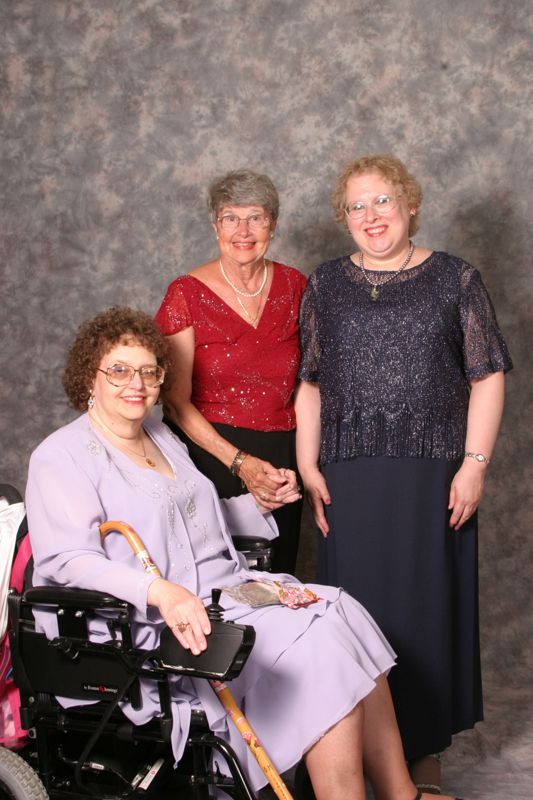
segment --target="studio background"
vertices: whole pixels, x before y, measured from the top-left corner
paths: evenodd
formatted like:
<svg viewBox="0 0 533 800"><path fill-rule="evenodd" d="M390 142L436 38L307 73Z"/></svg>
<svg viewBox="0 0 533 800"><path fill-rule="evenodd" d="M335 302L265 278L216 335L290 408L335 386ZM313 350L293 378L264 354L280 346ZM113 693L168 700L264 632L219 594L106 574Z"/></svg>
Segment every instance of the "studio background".
<svg viewBox="0 0 533 800"><path fill-rule="evenodd" d="M507 408L480 515L481 623L487 721L459 737L445 760L445 785L471 798L530 798L533 779L532 504L531 355L533 167L531 159L533 44L533 18L529 1L403 0L378 4L364 0L202 0L0 0L1 247L0 479L24 488L29 453L48 433L76 416L66 403L61 384L65 350L80 322L112 304L128 304L155 313L169 281L217 253L206 209L207 183L230 169L248 167L270 174L280 193L283 208L270 255L307 273L322 261L351 250L351 239L335 224L328 200L336 174L345 161L367 152L390 151L403 158L425 189L417 243L459 255L479 267L491 294L515 364L508 381ZM306 519L299 575L312 577L315 532Z"/></svg>

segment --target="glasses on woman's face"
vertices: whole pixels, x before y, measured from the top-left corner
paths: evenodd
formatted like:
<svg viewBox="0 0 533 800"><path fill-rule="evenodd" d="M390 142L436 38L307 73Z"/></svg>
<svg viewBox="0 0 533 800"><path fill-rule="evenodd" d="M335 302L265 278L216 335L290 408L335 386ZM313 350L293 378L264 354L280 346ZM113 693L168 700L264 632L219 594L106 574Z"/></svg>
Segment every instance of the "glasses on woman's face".
<svg viewBox="0 0 533 800"><path fill-rule="evenodd" d="M379 195L373 199L370 205L375 213L379 215L385 215L389 213L397 207L398 201L401 195ZM344 210L349 219L356 220L363 218L367 212L368 204L361 201L356 201L346 206Z"/></svg>
<svg viewBox="0 0 533 800"><path fill-rule="evenodd" d="M116 387L120 387L128 385L133 379L137 372L142 380L147 387L152 388L159 386L163 383L165 375L165 371L160 365L147 365L136 369L127 364L120 363L116 363L104 369L98 368L96 369L106 375L107 382Z"/></svg>
<svg viewBox="0 0 533 800"><path fill-rule="evenodd" d="M246 223L249 230L255 232L269 227L270 223L270 218L267 214L261 213L254 213L242 218L235 214L228 213L223 215L224 216L217 217L217 221L225 232L231 233L237 230L241 221Z"/></svg>

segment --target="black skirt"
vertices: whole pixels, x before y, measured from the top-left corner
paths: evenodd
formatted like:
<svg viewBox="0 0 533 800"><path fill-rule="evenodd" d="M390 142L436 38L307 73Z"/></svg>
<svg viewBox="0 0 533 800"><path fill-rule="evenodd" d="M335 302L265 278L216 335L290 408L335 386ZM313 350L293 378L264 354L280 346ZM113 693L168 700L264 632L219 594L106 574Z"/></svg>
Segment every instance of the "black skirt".
<svg viewBox="0 0 533 800"><path fill-rule="evenodd" d="M398 656L398 662L388 675L407 760L442 751L450 744L452 734L472 727L483 716L478 614L477 514L457 532L449 528L448 498L451 481L461 463L434 459L360 457L355 459L327 465L324 471L333 502L327 512L330 534L325 540L320 535L318 571L319 582L342 586L368 609L382 629Z"/></svg>
<svg viewBox="0 0 533 800"><path fill-rule="evenodd" d="M295 438L295 431L282 431L266 432L216 423L210 423L222 436L236 447L270 463L277 468L288 468L296 471ZM300 530L302 507L302 500L282 507L273 512L279 531L279 537L273 542L272 571L293 574L295 572ZM220 498L234 497L247 492L240 479L232 475L227 467L216 458L197 445L177 426L164 416L163 421L171 428L188 447L189 454L196 467L213 482Z"/></svg>

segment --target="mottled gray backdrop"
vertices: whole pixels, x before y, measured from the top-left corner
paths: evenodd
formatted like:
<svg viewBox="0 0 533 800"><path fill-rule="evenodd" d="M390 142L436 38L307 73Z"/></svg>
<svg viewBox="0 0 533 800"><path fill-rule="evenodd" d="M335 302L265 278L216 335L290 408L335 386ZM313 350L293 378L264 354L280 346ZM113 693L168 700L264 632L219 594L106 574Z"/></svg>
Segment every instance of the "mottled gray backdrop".
<svg viewBox="0 0 533 800"><path fill-rule="evenodd" d="M460 736L446 762L448 784L472 798L529 798L533 795L532 645L531 454L531 355L533 166L531 161L533 26L531 3L526 0L400 0L380 3L353 0L0 0L1 183L1 478L24 487L28 453L47 433L72 418L62 393L60 377L65 349L80 321L114 303L126 303L155 312L168 282L214 254L215 246L205 210L205 187L211 179L229 169L247 166L269 173L280 190L283 211L271 254L307 272L323 260L349 250L350 242L333 221L328 199L335 174L345 160L368 151L393 151L405 160L421 180L425 194L419 243L457 253L479 267L491 292L516 365L508 383L507 409L481 515L481 596L487 720L472 733ZM312 534L308 526L301 569L304 576L312 567Z"/></svg>

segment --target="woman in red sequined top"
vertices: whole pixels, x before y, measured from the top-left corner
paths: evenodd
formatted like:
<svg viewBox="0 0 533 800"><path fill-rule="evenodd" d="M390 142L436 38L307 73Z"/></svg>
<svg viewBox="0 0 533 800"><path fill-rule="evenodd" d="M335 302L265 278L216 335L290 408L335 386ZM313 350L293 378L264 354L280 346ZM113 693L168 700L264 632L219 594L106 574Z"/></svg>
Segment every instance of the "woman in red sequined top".
<svg viewBox="0 0 533 800"><path fill-rule="evenodd" d="M164 421L185 441L196 466L214 482L220 497L229 497L250 491L263 506L273 507L293 491L296 484L294 389L300 360L298 313L307 278L296 269L265 258L277 221L280 206L277 192L269 177L245 170L230 173L213 184L209 191L209 207L219 249L219 256L172 281L156 317L162 332L170 339L174 364L164 397ZM295 572L302 500L274 511L280 534L274 548L273 567L276 572Z"/></svg>

